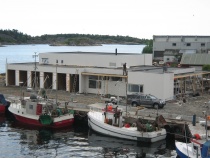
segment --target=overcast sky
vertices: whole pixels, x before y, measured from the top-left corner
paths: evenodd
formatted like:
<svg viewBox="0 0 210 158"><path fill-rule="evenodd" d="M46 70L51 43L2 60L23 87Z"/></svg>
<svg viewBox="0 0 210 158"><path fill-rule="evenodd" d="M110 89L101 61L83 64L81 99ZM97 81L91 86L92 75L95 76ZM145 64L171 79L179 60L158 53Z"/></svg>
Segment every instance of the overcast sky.
<svg viewBox="0 0 210 158"><path fill-rule="evenodd" d="M153 35L210 35L210 17L209 19L210 11L210 0L0 0L0 29L14 29L32 36L47 34L73 33L84 34L115 35L131 36L132 37L152 39Z"/></svg>

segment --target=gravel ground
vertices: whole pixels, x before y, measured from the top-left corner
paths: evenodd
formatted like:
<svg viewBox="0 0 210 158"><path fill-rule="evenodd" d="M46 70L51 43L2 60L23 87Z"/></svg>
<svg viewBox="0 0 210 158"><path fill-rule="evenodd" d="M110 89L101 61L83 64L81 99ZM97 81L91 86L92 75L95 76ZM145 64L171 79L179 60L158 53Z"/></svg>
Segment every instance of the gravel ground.
<svg viewBox="0 0 210 158"><path fill-rule="evenodd" d="M186 115L193 116L191 115L195 114L198 116L203 117L203 115L202 111L203 111L207 110L208 104L210 107L210 94L205 93L203 95L195 97L190 97L186 98L186 103L182 103L184 102L179 100L174 100L166 103L166 105L163 109L159 109L160 114L161 113L170 113L182 115ZM99 95L93 94L72 94L68 92L64 91L57 91L57 96L58 100L63 101L68 101L72 102L73 101L78 103L79 104L86 105L93 104L99 102L99 103L103 103ZM21 93L21 89L18 87L14 86L10 86L6 87L5 85L5 81L4 76L0 76L0 93L4 94L6 98L7 97L11 97L15 96L19 97ZM47 94L48 98L52 98L52 99L56 97L56 92L51 90L47 90ZM26 91L26 87L22 87L22 92L24 92L24 96L29 96L30 94L31 93ZM149 108L145 111L151 112L155 112L158 111L152 108ZM210 113L210 108L209 111Z"/></svg>

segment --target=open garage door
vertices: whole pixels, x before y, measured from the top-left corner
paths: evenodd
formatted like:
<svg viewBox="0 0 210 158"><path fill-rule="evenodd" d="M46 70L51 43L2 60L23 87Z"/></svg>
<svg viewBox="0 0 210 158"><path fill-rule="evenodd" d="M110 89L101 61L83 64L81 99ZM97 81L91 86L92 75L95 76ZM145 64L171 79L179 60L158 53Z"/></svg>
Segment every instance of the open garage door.
<svg viewBox="0 0 210 158"><path fill-rule="evenodd" d="M8 70L8 74L7 72L8 78L7 76L8 80L8 85L15 85L15 81L16 75L15 74L15 70Z"/></svg>
<svg viewBox="0 0 210 158"><path fill-rule="evenodd" d="M70 77L70 92L75 93L77 93L79 90L79 75L77 74L71 74Z"/></svg>
<svg viewBox="0 0 210 158"><path fill-rule="evenodd" d="M57 75L58 79L58 83L57 81L58 86L58 90L66 90L66 74L60 73L57 74L58 76Z"/></svg>
<svg viewBox="0 0 210 158"><path fill-rule="evenodd" d="M19 82L23 84L21 85L25 87L26 86L27 86L28 79L27 78L27 71L19 71Z"/></svg>
<svg viewBox="0 0 210 158"><path fill-rule="evenodd" d="M44 88L47 89L52 89L53 85L53 74L48 72L45 72L44 75L44 82L45 80L44 84Z"/></svg>
<svg viewBox="0 0 210 158"><path fill-rule="evenodd" d="M40 86L40 76L39 78L40 74L39 72L36 72L36 75L34 70L33 72L32 70L31 75L31 87L33 87L34 89L35 85L38 89ZM36 78L36 79L35 80L35 78ZM37 82L35 82L35 81L36 81ZM35 84L36 83L36 86Z"/></svg>

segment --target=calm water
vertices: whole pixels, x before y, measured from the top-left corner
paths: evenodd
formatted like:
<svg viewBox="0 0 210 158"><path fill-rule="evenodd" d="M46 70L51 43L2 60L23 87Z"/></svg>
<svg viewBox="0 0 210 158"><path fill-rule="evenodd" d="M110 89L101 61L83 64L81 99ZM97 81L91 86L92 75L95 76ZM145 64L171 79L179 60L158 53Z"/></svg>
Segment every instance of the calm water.
<svg viewBox="0 0 210 158"><path fill-rule="evenodd" d="M112 45L92 46L58 46L40 45L7 45L4 47L0 47L0 73L5 73L5 70L6 58L8 63L15 63L30 62L34 62L35 59L31 56L34 55L34 52L40 53L49 52L71 52L75 51L92 52L100 52L115 53L115 49L117 48L118 53L141 53L145 45Z"/></svg>
<svg viewBox="0 0 210 158"><path fill-rule="evenodd" d="M115 157L127 157L131 158L142 157L161 157L160 155L164 155L165 158L168 153L169 155L174 148L172 142L161 141L151 144L139 143L132 141L104 136L96 133L89 129L87 125L83 124L76 124L70 128L54 131L47 129L41 129L25 126L19 124L14 120L10 117L0 116L0 142L1 146L0 151L0 158L32 158L36 157L45 158L66 158L73 157L77 158L84 157L92 158Z"/></svg>

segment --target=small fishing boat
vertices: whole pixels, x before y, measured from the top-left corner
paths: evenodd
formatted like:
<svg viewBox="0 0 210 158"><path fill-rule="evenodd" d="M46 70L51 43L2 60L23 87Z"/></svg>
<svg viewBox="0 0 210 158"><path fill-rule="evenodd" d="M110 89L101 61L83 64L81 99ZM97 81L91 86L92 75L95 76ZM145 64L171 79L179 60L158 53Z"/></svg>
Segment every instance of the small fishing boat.
<svg viewBox="0 0 210 158"><path fill-rule="evenodd" d="M177 154L182 158L195 158L193 157L200 158L210 158L210 141L205 139L206 140L203 140L191 139L191 142L189 143L179 142L175 142L176 150Z"/></svg>
<svg viewBox="0 0 210 158"><path fill-rule="evenodd" d="M10 107L10 103L8 100L7 102L3 94L0 94L0 115L4 115L8 109L9 105Z"/></svg>
<svg viewBox="0 0 210 158"><path fill-rule="evenodd" d="M34 94L29 97L25 97L25 98L18 101L16 101L12 102L8 110L15 116L16 120L20 122L21 123L28 125L41 127L58 128L67 127L72 125L74 121L74 111L67 108L67 102L63 108L56 103L55 104L53 100L48 100L45 98L40 97Z"/></svg>
<svg viewBox="0 0 210 158"><path fill-rule="evenodd" d="M139 120L131 125L127 123L124 122L123 114L124 112L116 106L114 109L111 103L107 104L105 108L99 111L95 110L90 110L87 115L88 115L88 124L90 128L99 133L110 136L126 139L150 143L165 139L166 137L166 130L163 128L159 128L156 121L153 123L147 123L145 124L140 121L142 120ZM160 121L157 117L156 119Z"/></svg>

